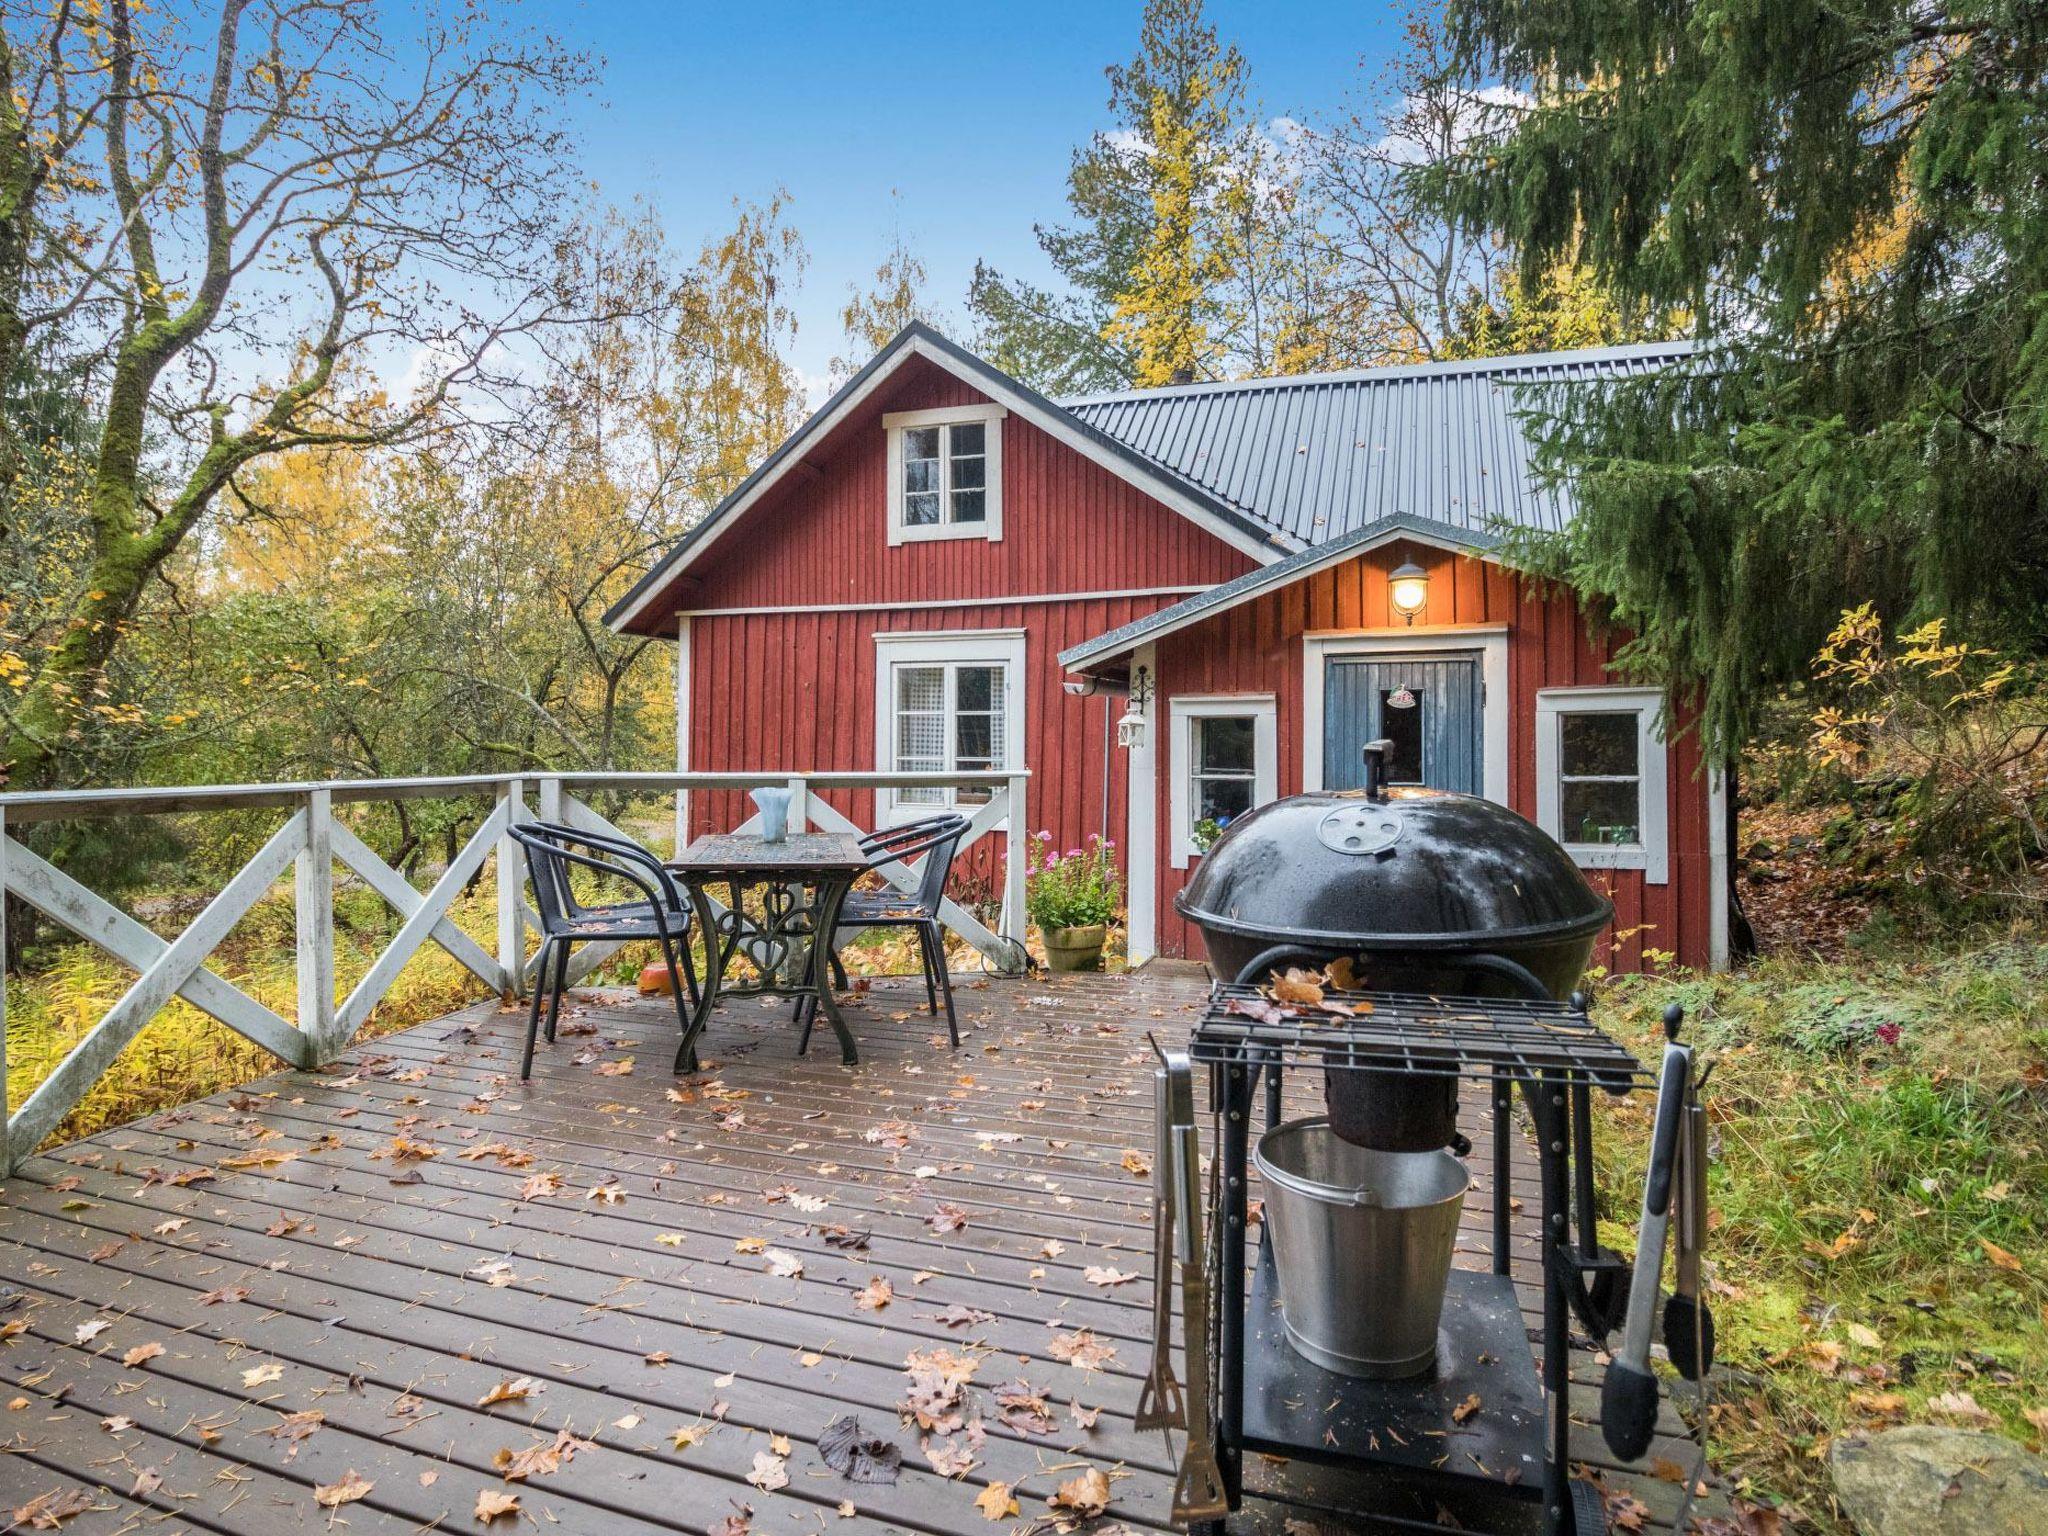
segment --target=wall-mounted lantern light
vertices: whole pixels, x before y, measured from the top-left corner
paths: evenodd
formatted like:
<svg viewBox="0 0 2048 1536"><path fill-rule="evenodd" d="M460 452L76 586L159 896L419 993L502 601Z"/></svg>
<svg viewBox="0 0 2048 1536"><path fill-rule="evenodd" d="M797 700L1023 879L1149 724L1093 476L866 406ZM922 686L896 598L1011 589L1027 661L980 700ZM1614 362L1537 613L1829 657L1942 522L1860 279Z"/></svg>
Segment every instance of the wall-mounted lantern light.
<svg viewBox="0 0 2048 1536"><path fill-rule="evenodd" d="M1403 617L1405 622L1412 625L1426 604L1429 576L1423 568L1409 560L1394 569L1389 577L1392 608Z"/></svg>
<svg viewBox="0 0 2048 1536"><path fill-rule="evenodd" d="M1127 709L1118 721L1117 732L1119 745L1126 750L1136 749L1144 745L1146 726L1146 710L1153 692L1148 668L1140 665L1132 676Z"/></svg>

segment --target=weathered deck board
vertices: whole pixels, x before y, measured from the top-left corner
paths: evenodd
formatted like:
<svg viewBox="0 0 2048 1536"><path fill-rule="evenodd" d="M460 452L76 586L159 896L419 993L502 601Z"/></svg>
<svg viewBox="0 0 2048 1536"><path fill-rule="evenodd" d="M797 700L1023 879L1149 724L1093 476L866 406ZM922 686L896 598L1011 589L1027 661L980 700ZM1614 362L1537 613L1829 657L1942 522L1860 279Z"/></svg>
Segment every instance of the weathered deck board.
<svg viewBox="0 0 2048 1536"><path fill-rule="evenodd" d="M798 1062L785 1007L739 1001L721 1010L705 1041L707 1071L680 1084L666 1075L676 1024L667 1004L586 994L523 1087L514 1074L523 1014L485 1005L368 1045L325 1074L290 1073L28 1161L0 1195L0 1275L14 1292L0 1375L18 1401L0 1474L0 1512L73 1485L97 1496L65 1529L268 1533L329 1527L312 1489L356 1472L375 1486L338 1513L354 1530L472 1529L479 1492L518 1493L523 1515L572 1533L701 1532L751 1505L754 1531L983 1532L1036 1520L1059 1483L1093 1464L1115 1478L1110 1520L1136 1532L1169 1529L1171 1459L1160 1438L1130 1426L1150 1342L1149 1183L1121 1163L1151 1141L1147 1031L1182 1036L1204 993L1190 980L1145 976L961 984L963 1049L951 1053L910 983L878 984L850 1013L865 1060L849 1070L821 1045ZM913 1350L975 1351L987 1431L964 1478L940 1477L896 1414ZM817 1435L847 1412L907 1453L896 1486L853 1486L821 1463ZM1059 1424L1043 1436L999 1422L988 1390L1020 1377L1044 1394ZM566 1429L590 1443L549 1474L509 1484L494 1461ZM1087 1373L1048 1356L1053 1338L1085 1327L1115 1353ZM1460 1262L1487 1263L1491 1191L1468 1200ZM1023 1517L991 1526L972 1502L993 1481L1013 1486ZM1593 1356L1575 1352L1574 1417L1590 1426L1597 1409ZM764 1492L745 1480L786 1436L788 1487ZM1245 1526L1276 1530L1313 1509L1260 1497ZM1678 1489L1646 1478L1627 1485L1667 1525ZM1257 1468L1264 1492L1314 1494L1299 1469ZM1534 1247L1519 1236L1510 1260L1533 1318ZM297 1446L270 1433L287 1412L326 1415ZM523 1376L534 1384L524 1400L479 1407L493 1386ZM1668 1406L1656 1454L1681 1457L1683 1425ZM896 1293L879 1311L856 1303L878 1274ZM802 1264L800 1277L776 1277L758 1242ZM1534 1202L1533 1168L1518 1163L1510 1197ZM827 1241L832 1223L868 1234L858 1251ZM538 1174L558 1175L559 1193L525 1199ZM392 1157L401 1140L437 1149L424 1160ZM1112 1286L1089 1282L1091 1266L1137 1277ZM1088 1430L1068 1417L1070 1401L1102 1413ZM1590 1465L1606 1459L1590 1427L1579 1436ZM164 1352L129 1368L124 1353L152 1343ZM931 1219L951 1211L967 1225L942 1232ZM677 1450L677 1429L708 1431Z"/></svg>

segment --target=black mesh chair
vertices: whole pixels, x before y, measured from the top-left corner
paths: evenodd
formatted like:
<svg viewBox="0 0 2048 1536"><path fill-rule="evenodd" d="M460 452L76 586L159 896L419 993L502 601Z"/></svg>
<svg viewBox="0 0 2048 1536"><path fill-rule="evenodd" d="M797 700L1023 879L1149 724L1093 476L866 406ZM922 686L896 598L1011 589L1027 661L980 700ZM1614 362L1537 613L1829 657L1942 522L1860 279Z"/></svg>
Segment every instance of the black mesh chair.
<svg viewBox="0 0 2048 1536"><path fill-rule="evenodd" d="M653 941L660 945L681 1027L686 1033L700 991L689 941L690 909L670 875L654 856L630 841L550 823L524 823L509 830L524 851L543 935L522 1061L521 1079L529 1078L539 1026L542 997L547 994L547 1039L553 1043L571 952L578 943L603 941ZM642 892L643 901L588 905L575 894L573 878L579 868Z"/></svg>
<svg viewBox="0 0 2048 1536"><path fill-rule="evenodd" d="M891 886L880 890L848 892L836 922L838 930L898 927L916 929L930 1012L936 1013L942 995L951 1043L957 1048L959 1038L939 910L955 853L968 827L967 817L950 813L875 832L860 840L872 871L892 863L908 863L923 857L916 891L906 892ZM836 948L827 952L835 982L843 991L849 983ZM799 1054L807 1047L815 1009L805 1006Z"/></svg>

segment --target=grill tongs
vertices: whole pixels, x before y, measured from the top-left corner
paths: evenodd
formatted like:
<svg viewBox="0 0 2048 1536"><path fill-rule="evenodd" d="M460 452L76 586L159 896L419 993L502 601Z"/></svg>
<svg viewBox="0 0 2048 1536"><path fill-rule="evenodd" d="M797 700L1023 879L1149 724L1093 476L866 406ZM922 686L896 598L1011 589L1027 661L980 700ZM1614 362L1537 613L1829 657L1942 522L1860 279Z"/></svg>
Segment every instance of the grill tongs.
<svg viewBox="0 0 2048 1536"><path fill-rule="evenodd" d="M1215 1422L1211 1410L1209 1287L1200 1197L1200 1159L1190 1058L1185 1051L1167 1051L1154 1077L1158 1142L1154 1163L1155 1197L1154 1354L1135 1417L1136 1427L1185 1428L1187 1435L1170 1513L1177 1524L1227 1515L1228 1503L1215 1453ZM1171 1360L1172 1292L1170 1266L1178 1260L1184 1336L1185 1390L1174 1376Z"/></svg>

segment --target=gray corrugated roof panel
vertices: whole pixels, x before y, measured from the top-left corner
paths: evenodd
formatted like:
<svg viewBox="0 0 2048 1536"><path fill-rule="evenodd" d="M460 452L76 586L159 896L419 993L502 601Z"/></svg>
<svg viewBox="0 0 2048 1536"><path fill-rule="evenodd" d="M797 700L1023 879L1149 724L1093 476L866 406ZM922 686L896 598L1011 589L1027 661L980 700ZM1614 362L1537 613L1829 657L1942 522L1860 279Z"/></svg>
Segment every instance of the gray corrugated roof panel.
<svg viewBox="0 0 2048 1536"><path fill-rule="evenodd" d="M1181 386L1078 398L1061 402L1075 416L1282 535L1314 546L1389 518L1416 517L1484 534L1505 525L1561 528L1570 516L1569 493L1538 487L1531 477L1531 443L1519 413L1530 408L1543 388L1595 383L1661 369L1691 354L1691 343L1668 342L1295 377Z"/></svg>

